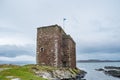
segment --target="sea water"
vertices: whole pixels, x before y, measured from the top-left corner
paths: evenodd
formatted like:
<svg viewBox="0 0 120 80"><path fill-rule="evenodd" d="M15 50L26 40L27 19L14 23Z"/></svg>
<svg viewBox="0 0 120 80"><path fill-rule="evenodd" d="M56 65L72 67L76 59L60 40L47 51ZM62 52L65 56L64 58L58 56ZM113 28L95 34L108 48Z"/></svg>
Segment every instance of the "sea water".
<svg viewBox="0 0 120 80"><path fill-rule="evenodd" d="M101 71L97 71L94 69L104 68L106 66L113 66L120 67L120 62L101 62L97 63L77 63L77 67L81 69L86 71L87 73L85 77L86 80L120 80L120 78L113 77L105 74Z"/></svg>

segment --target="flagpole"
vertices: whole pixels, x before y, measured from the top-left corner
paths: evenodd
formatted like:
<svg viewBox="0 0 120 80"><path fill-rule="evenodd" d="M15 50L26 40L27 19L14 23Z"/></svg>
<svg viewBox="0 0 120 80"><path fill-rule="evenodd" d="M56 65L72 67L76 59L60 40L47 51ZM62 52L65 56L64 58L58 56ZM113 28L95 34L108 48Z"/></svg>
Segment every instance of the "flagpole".
<svg viewBox="0 0 120 80"><path fill-rule="evenodd" d="M63 28L65 31L65 24L66 18L63 18Z"/></svg>

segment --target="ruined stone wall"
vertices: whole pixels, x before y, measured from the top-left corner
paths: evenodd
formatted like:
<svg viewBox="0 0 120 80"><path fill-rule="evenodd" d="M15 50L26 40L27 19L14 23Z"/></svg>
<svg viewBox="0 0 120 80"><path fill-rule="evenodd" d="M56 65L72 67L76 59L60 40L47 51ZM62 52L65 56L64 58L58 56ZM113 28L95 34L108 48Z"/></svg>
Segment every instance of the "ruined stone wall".
<svg viewBox="0 0 120 80"><path fill-rule="evenodd" d="M67 38L68 43L69 49L68 49L70 53L69 58L69 64L71 68L75 68L76 66L76 53L75 55L76 51L75 47L76 45L74 41L73 41L71 37L68 39Z"/></svg>
<svg viewBox="0 0 120 80"><path fill-rule="evenodd" d="M70 67L69 62L69 53L70 55L68 43L66 36L67 35L63 35L63 52L62 59L63 57L62 62L63 65L61 66L66 67Z"/></svg>
<svg viewBox="0 0 120 80"><path fill-rule="evenodd" d="M61 55L60 56L61 52L61 40L62 40L61 36L62 36L58 27L54 26L50 27L46 27L38 28L37 33L37 63L41 65L55 66L57 66L55 67L60 66L59 63L60 63Z"/></svg>
<svg viewBox="0 0 120 80"><path fill-rule="evenodd" d="M61 67L76 67L75 46L75 44L73 40L67 35L66 34L63 30L62 28L57 25L53 25L51 26L45 27L41 27L37 29L37 53L36 58L37 56L36 60L37 58L37 64L50 66Z"/></svg>
<svg viewBox="0 0 120 80"><path fill-rule="evenodd" d="M63 44L64 46L63 51L65 56L63 56L64 59L62 60L66 61L67 64L65 65L68 67L75 68L76 66L76 60L75 49L75 45L76 47L75 43L72 38L68 35L64 35L63 40L64 41Z"/></svg>

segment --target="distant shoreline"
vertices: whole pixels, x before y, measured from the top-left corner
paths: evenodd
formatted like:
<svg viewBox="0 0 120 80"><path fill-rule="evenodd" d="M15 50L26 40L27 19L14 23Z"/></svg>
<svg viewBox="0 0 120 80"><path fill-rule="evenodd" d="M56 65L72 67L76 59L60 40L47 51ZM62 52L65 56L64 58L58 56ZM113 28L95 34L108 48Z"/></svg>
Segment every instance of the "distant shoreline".
<svg viewBox="0 0 120 80"><path fill-rule="evenodd" d="M107 62L120 62L120 60L77 60L77 63L95 63L98 62L96 63L100 62L98 63Z"/></svg>

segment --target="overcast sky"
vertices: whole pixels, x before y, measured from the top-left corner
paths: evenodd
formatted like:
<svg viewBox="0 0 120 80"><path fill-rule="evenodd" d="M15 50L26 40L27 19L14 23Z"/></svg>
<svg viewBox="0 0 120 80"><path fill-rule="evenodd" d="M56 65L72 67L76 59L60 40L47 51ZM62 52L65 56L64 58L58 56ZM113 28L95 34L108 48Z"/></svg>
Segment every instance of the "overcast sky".
<svg viewBox="0 0 120 80"><path fill-rule="evenodd" d="M120 59L120 0L0 0L0 61L1 63L8 62L8 64L10 60L11 64L13 62L19 61L19 62L23 61L27 61L33 63L35 62L36 38L36 28L41 26L57 24L61 26L63 26L63 18L66 18L64 31L65 29L66 33L71 35L75 41L76 43L77 51L77 60L92 59Z"/></svg>

